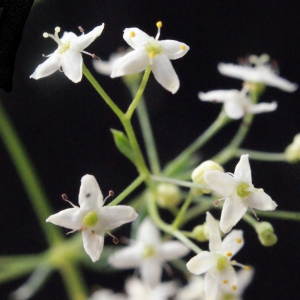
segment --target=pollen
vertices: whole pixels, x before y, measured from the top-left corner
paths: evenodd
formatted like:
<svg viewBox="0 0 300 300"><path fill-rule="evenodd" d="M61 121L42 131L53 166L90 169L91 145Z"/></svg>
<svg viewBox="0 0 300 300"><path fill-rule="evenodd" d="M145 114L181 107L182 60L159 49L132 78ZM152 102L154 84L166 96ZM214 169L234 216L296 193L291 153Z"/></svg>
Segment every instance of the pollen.
<svg viewBox="0 0 300 300"><path fill-rule="evenodd" d="M149 53L149 57L152 58L154 58L155 54L155 52L153 51Z"/></svg>
<svg viewBox="0 0 300 300"><path fill-rule="evenodd" d="M233 291L237 290L237 287L235 285L232 285L232 290L235 290Z"/></svg>
<svg viewBox="0 0 300 300"><path fill-rule="evenodd" d="M157 28L161 28L162 26L162 22L160 21L159 20L156 24Z"/></svg>
<svg viewBox="0 0 300 300"><path fill-rule="evenodd" d="M186 46L185 45L181 45L180 48L181 50L185 50L186 48Z"/></svg>
<svg viewBox="0 0 300 300"><path fill-rule="evenodd" d="M228 282L228 280L223 280L222 282L223 284L227 284Z"/></svg>
<svg viewBox="0 0 300 300"><path fill-rule="evenodd" d="M242 242L242 238L237 238L236 241L237 243L241 243Z"/></svg>
<svg viewBox="0 0 300 300"><path fill-rule="evenodd" d="M133 31L131 31L129 35L131 36L129 37L135 37L135 32Z"/></svg>
<svg viewBox="0 0 300 300"><path fill-rule="evenodd" d="M228 252L227 251L226 256L231 257L232 255L232 253L230 252Z"/></svg>
<svg viewBox="0 0 300 300"><path fill-rule="evenodd" d="M250 269L250 266L245 266L244 269L248 271L250 271L251 267Z"/></svg>

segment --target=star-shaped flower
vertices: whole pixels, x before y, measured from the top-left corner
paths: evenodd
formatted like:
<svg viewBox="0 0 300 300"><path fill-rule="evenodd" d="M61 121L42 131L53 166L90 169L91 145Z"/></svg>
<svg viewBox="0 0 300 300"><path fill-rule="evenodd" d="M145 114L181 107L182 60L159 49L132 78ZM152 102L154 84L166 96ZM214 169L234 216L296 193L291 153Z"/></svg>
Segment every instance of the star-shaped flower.
<svg viewBox="0 0 300 300"><path fill-rule="evenodd" d="M124 224L135 220L138 215L132 207L119 205L117 206L109 206L103 207L104 203L102 193L98 184L94 176L90 175L84 175L81 180L81 184L79 194L79 207L72 204L73 208L66 209L49 217L45 222L50 222L56 225L71 229L72 231L82 231L83 244L86 252L94 262L99 259L103 249L104 241L104 234L108 231Z"/></svg>
<svg viewBox="0 0 300 300"><path fill-rule="evenodd" d="M204 281L205 299L216 300L218 296L219 291L222 285L222 290L226 289L228 291L233 293L238 289L236 273L232 265L238 264L234 261L231 261L232 257L241 249L244 244L243 233L241 230L234 230L229 234L228 234L222 242L218 224L209 212L207 212L206 220L209 233L209 251L203 251L191 259L187 264L187 268L192 274L199 275L206 273ZM247 269L250 267L244 267Z"/></svg>
<svg viewBox="0 0 300 300"><path fill-rule="evenodd" d="M248 155L244 153L241 157L239 162L236 166L234 174L217 171L209 171L205 172L204 177L205 181L213 191L225 198L225 202L223 206L220 222L220 228L224 233L228 233L244 215L249 207L255 209L266 211L267 210L275 210L277 204L261 189L254 188L252 182L251 171Z"/></svg>
<svg viewBox="0 0 300 300"><path fill-rule="evenodd" d="M117 251L109 257L109 263L113 265L116 268L126 269L139 267L143 281L153 288L161 281L162 265L165 261L172 260L184 256L189 252L189 248L180 242L178 241L173 241L161 242L160 233L158 229L149 218L146 218L140 226L137 232L137 237L136 241L133 241L131 245L119 251Z"/></svg>
<svg viewBox="0 0 300 300"><path fill-rule="evenodd" d="M163 87L174 94L179 89L179 79L170 61L170 60L177 59L185 55L189 49L189 46L181 42L170 40L159 41L160 31L162 24L161 22L157 22L158 32L155 38L149 36L149 35L137 28L125 28L123 37L125 40L134 50L128 53L116 61L113 66L113 71L111 75L112 78L130 74L138 73L146 69L150 64L155 78Z"/></svg>
<svg viewBox="0 0 300 300"><path fill-rule="evenodd" d="M175 300L205 300L204 287L204 280L203 276L191 276L188 280L188 281L187 285L180 289L176 294Z"/></svg>
<svg viewBox="0 0 300 300"><path fill-rule="evenodd" d="M270 57L266 54L264 54L259 57L251 55L248 60L248 64L242 65L237 65L229 63L219 63L218 68L219 72L223 75L240 79L246 82L253 83L261 83L269 86L276 87L284 91L290 92L294 92L298 87L298 85L287 80L277 75L275 70L269 63Z"/></svg>
<svg viewBox="0 0 300 300"><path fill-rule="evenodd" d="M205 101L216 102L220 102L224 103L224 109L227 115L232 119L239 119L243 117L247 113L257 114L265 112L269 112L273 111L277 108L277 104L274 100L272 103L266 103L252 104L250 98L247 94L246 88L241 91L232 89L233 90L217 90L211 91L204 93L200 92L198 95L201 101Z"/></svg>
<svg viewBox="0 0 300 300"><path fill-rule="evenodd" d="M43 63L38 66L35 71L29 78L39 79L48 76L52 74L56 71L61 69L70 80L76 83L80 81L82 77L82 53L93 55L83 50L87 47L102 33L104 27L104 23L101 26L97 26L90 32L86 34L82 33L82 35L78 36L72 32L65 32L60 40L58 34L60 31L60 27L55 27L55 34L53 35L45 32L43 35L45 38L50 37L58 44L58 48L52 54L48 55L49 58Z"/></svg>

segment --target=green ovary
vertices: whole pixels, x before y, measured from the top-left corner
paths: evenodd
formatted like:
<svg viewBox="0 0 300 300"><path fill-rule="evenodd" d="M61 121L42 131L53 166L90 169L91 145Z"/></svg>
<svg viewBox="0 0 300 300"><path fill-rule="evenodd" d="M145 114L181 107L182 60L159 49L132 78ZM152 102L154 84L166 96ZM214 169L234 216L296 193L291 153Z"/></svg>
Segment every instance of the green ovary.
<svg viewBox="0 0 300 300"><path fill-rule="evenodd" d="M250 190L249 192L249 184L248 184L245 182L241 182L237 187L237 195L241 197L242 198L247 196L252 193L251 192Z"/></svg>
<svg viewBox="0 0 300 300"><path fill-rule="evenodd" d="M233 300L237 298L232 294L227 293L222 295L222 300Z"/></svg>
<svg viewBox="0 0 300 300"><path fill-rule="evenodd" d="M156 55L161 53L162 52L162 48L160 44L157 41L153 40L154 41L149 42L147 46L146 45L146 50L149 54L150 57L154 57Z"/></svg>
<svg viewBox="0 0 300 300"><path fill-rule="evenodd" d="M143 257L146 258L150 258L154 256L156 252L154 247L150 246L146 246L143 251Z"/></svg>
<svg viewBox="0 0 300 300"><path fill-rule="evenodd" d="M227 267L229 264L229 263L228 259L224 256L220 256L217 261L217 269L220 271L224 271Z"/></svg>
<svg viewBox="0 0 300 300"><path fill-rule="evenodd" d="M97 213L95 212L90 212L84 217L83 222L83 224L87 227L91 227L95 226L98 222L99 219Z"/></svg>
<svg viewBox="0 0 300 300"><path fill-rule="evenodd" d="M70 42L65 42L67 43L63 43L59 48L59 54L61 54L68 50L70 47Z"/></svg>

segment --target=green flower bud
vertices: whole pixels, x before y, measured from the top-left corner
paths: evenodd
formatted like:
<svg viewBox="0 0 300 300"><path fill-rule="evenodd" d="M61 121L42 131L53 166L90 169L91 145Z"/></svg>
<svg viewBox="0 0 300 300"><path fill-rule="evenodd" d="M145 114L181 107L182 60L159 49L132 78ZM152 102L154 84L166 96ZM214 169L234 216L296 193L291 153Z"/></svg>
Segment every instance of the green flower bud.
<svg viewBox="0 0 300 300"><path fill-rule="evenodd" d="M300 134L297 134L294 138L292 143L285 149L285 152L287 160L291 163L295 163L300 161Z"/></svg>
<svg viewBox="0 0 300 300"><path fill-rule="evenodd" d="M258 235L259 241L260 241L262 245L267 247L272 246L277 243L277 239L278 239L275 233L274 234L274 229L272 225L268 222L259 222L255 227L256 231Z"/></svg>
<svg viewBox="0 0 300 300"><path fill-rule="evenodd" d="M199 225L195 227L194 228L192 232L194 239L200 242L205 242L209 240L209 235L207 225L205 222L203 225Z"/></svg>
<svg viewBox="0 0 300 300"><path fill-rule="evenodd" d="M178 186L170 183L162 183L157 186L157 202L160 207L164 208L168 208L176 206L180 201L181 199L181 195L180 190Z"/></svg>

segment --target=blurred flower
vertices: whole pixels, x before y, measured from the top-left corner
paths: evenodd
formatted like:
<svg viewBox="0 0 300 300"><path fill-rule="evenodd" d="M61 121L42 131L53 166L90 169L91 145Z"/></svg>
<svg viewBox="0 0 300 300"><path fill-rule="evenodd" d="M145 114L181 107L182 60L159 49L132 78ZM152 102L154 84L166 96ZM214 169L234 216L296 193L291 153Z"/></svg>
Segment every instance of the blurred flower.
<svg viewBox="0 0 300 300"><path fill-rule="evenodd" d="M300 133L298 133L294 138L292 143L290 145L289 144L285 150L285 154L288 161L292 163L295 163L300 161Z"/></svg>
<svg viewBox="0 0 300 300"><path fill-rule="evenodd" d="M112 78L130 74L138 73L146 69L150 65L151 65L154 76L159 83L166 89L174 94L179 89L179 79L170 61L170 60L177 59L185 55L189 49L189 46L180 42L172 40L167 40L159 41L160 31L162 24L161 22L157 22L158 32L155 38L149 36L149 35L137 28L125 28L123 36L125 40L134 50L128 53L114 62L113 71L111 75Z"/></svg>
<svg viewBox="0 0 300 300"><path fill-rule="evenodd" d="M204 287L204 280L202 276L191 276L188 281L187 285L180 289L176 294L175 300L205 300Z"/></svg>
<svg viewBox="0 0 300 300"><path fill-rule="evenodd" d="M80 207L75 206L71 202L67 200L73 207L62 211L49 217L45 222L50 222L56 225L68 228L74 232L79 230L82 231L83 244L86 252L94 262L99 259L103 249L104 241L104 234L108 231L124 224L135 220L138 215L132 207L126 206L109 206L103 207L104 203L102 193L98 184L94 176L90 175L86 175L82 177L79 195L79 203Z"/></svg>
<svg viewBox="0 0 300 300"><path fill-rule="evenodd" d="M230 259L244 246L243 231L239 230L234 230L229 234L228 234L222 242L218 224L209 212L207 212L206 218L209 234L209 251L203 251L191 259L187 264L187 268L192 274L199 275L206 273L204 281L205 299L216 300L220 289L224 290L231 293L235 293L238 288L236 283L238 283L236 273L232 265L241 265ZM244 267L247 269L250 267Z"/></svg>
<svg viewBox="0 0 300 300"><path fill-rule="evenodd" d="M253 83L261 83L269 86L276 87L282 90L289 92L293 92L297 89L298 85L278 76L275 72L275 70L269 63L270 57L266 54L259 56L251 55L248 60L248 65L236 65L229 63L219 63L218 68L219 72L223 75L240 79L246 82Z"/></svg>
<svg viewBox="0 0 300 300"><path fill-rule="evenodd" d="M98 291L97 291L93 293L89 300L125 300L127 299L126 295L118 293L116 294L112 291L108 289L103 289Z"/></svg>
<svg viewBox="0 0 300 300"><path fill-rule="evenodd" d="M178 186L170 183L160 183L157 187L156 193L158 205L163 208L171 208L176 207L181 200L181 194L180 190Z"/></svg>
<svg viewBox="0 0 300 300"><path fill-rule="evenodd" d="M224 102L224 109L227 115L232 119L239 119L243 117L247 113L257 114L261 113L274 111L277 107L277 103L274 101L271 103L266 103L252 104L250 98L247 94L247 90L243 89L242 91L234 90L216 90L204 93L200 92L198 95L202 101L219 102Z"/></svg>
<svg viewBox="0 0 300 300"><path fill-rule="evenodd" d="M220 223L220 228L224 233L228 233L244 215L249 207L260 210L275 210L277 204L261 189L254 188L251 176L251 170L248 157L249 155L246 154L241 156L239 163L236 166L234 174L217 171L208 171L204 173L204 178L207 183L216 193L221 195L225 198L225 202L223 206Z"/></svg>
<svg viewBox="0 0 300 300"><path fill-rule="evenodd" d="M189 248L180 242L178 241L173 241L161 242L160 233L157 227L152 222L150 218L146 218L141 224L137 232L137 237L136 241L133 241L131 245L119 251L117 251L109 257L109 263L116 268L126 269L139 267L143 281L151 287L155 287L161 280L162 264L166 261L172 260L184 256L189 252Z"/></svg>
<svg viewBox="0 0 300 300"><path fill-rule="evenodd" d="M43 63L38 66L35 71L29 78L39 79L48 76L52 74L56 71L61 69L70 80L76 83L80 81L82 77L82 53L93 55L83 50L87 47L102 33L104 27L104 23L100 26L95 27L92 31L87 34L82 33L82 35L78 36L72 32L65 32L60 40L58 34L60 31L60 27L55 27L55 34L53 35L45 32L43 35L46 38L50 37L58 44L58 48L51 54L46 57L50 57Z"/></svg>

